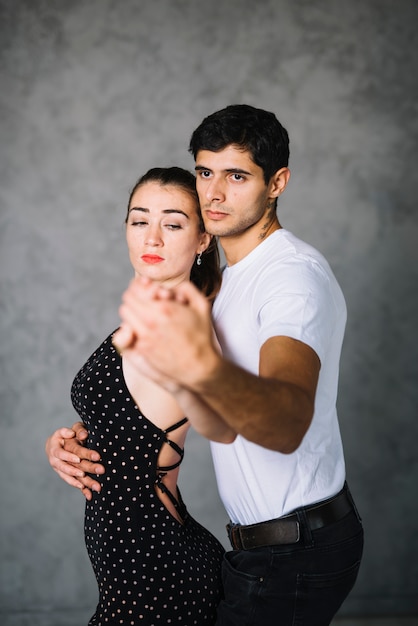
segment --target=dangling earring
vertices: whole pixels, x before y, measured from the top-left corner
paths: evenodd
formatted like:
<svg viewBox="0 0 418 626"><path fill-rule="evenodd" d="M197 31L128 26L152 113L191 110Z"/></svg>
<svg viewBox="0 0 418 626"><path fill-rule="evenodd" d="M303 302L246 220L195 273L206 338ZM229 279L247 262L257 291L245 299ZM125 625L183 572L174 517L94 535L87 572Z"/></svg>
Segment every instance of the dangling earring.
<svg viewBox="0 0 418 626"><path fill-rule="evenodd" d="M197 256L196 263L199 267L201 265L202 261L202 253L198 253Z"/></svg>

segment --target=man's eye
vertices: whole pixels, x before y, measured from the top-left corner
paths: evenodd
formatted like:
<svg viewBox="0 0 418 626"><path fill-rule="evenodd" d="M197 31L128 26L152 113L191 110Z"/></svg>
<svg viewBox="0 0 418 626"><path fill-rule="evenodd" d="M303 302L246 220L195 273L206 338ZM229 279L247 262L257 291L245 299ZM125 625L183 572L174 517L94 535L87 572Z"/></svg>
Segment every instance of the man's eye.
<svg viewBox="0 0 418 626"><path fill-rule="evenodd" d="M244 177L241 175L236 173L235 172L232 176L234 180L239 181L244 180Z"/></svg>

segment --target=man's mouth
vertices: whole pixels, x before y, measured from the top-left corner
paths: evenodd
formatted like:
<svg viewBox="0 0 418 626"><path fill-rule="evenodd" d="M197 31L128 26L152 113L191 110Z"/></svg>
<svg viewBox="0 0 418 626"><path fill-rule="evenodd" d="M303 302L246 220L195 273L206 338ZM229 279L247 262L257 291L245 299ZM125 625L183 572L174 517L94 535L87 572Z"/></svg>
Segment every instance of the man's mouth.
<svg viewBox="0 0 418 626"><path fill-rule="evenodd" d="M212 220L221 220L227 217L229 214L224 212L218 211L212 209L210 210L206 210L205 212L208 218Z"/></svg>

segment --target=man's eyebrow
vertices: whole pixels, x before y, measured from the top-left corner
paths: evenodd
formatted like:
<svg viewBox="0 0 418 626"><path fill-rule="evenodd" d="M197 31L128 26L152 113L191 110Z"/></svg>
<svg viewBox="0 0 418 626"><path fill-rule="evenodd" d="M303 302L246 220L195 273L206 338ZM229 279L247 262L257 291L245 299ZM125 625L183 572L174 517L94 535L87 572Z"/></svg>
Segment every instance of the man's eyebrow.
<svg viewBox="0 0 418 626"><path fill-rule="evenodd" d="M254 175L250 172L241 168L225 168L227 169L223 170L225 173L229 173L244 174L250 176ZM211 168L205 167L202 165L198 165L195 167L195 171L212 171Z"/></svg>
<svg viewBox="0 0 418 626"><path fill-rule="evenodd" d="M190 216L186 213L178 209L165 209L161 212L164 214L179 214L185 216L188 220ZM129 210L129 214L133 211L138 211L146 213L150 213L150 211L148 208L132 206Z"/></svg>

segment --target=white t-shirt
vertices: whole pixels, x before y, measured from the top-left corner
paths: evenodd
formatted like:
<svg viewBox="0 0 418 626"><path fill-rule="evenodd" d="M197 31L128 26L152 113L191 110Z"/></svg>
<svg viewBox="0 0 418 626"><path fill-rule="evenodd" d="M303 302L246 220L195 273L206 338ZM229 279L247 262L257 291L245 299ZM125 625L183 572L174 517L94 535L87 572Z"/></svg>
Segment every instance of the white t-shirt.
<svg viewBox="0 0 418 626"><path fill-rule="evenodd" d="M335 495L343 486L345 478L345 464L336 408L339 362L346 321L346 306L342 292L326 260L319 252L283 228L273 233L238 263L224 270L221 290L214 303L213 314L215 328L225 357L250 372L258 374L260 348L272 336L286 336L302 341L315 351L321 362L313 420L299 448L291 455L269 450L238 436L232 444L210 442L220 495L232 523L251 524L282 516L298 507L314 503Z"/></svg>

